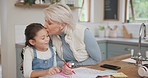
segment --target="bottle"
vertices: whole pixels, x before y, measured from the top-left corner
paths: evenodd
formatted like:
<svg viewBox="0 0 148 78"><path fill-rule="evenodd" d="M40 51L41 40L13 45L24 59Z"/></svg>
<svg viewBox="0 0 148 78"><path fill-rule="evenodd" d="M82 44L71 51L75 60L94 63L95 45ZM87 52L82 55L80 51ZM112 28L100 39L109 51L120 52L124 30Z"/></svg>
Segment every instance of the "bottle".
<svg viewBox="0 0 148 78"><path fill-rule="evenodd" d="M134 49L131 49L131 58L134 57Z"/></svg>
<svg viewBox="0 0 148 78"><path fill-rule="evenodd" d="M148 51L146 51L146 58L148 61Z"/></svg>

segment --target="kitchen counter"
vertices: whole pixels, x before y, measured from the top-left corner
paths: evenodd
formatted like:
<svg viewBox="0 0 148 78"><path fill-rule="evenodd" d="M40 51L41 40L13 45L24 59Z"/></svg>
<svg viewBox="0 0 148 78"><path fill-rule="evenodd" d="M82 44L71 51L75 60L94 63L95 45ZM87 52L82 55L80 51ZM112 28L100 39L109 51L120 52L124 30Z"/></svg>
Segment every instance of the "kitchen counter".
<svg viewBox="0 0 148 78"><path fill-rule="evenodd" d="M111 43L120 44L133 45L137 45L137 47L139 43L139 39L134 39L120 38L102 38L96 37L97 42L107 42ZM146 42L143 40L141 40L141 46L144 47L148 47L148 42Z"/></svg>
<svg viewBox="0 0 148 78"><path fill-rule="evenodd" d="M97 42L107 42L111 43L120 44L133 45L137 45L137 47L139 43L139 39L134 39L120 38L102 38L96 37ZM148 42L146 42L142 40L141 41L141 46L144 47L148 47ZM23 43L16 43L16 46L19 46L24 47L25 44Z"/></svg>

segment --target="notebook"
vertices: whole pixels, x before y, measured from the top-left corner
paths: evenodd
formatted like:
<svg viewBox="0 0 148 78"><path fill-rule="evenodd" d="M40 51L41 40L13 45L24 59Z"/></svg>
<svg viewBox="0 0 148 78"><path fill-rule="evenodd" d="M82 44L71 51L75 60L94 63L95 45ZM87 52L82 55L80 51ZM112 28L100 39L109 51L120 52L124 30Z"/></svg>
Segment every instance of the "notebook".
<svg viewBox="0 0 148 78"><path fill-rule="evenodd" d="M96 78L98 76L109 76L114 74L117 72L111 72L98 70L84 67L81 67L73 69L74 70L76 74L70 75L66 75L62 73L54 74L56 75L49 76L39 77L42 78Z"/></svg>

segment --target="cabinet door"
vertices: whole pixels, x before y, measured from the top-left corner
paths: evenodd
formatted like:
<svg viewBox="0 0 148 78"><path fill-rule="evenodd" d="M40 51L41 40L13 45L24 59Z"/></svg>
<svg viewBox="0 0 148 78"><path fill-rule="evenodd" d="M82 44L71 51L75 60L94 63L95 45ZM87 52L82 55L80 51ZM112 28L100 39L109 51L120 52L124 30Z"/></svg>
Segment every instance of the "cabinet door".
<svg viewBox="0 0 148 78"><path fill-rule="evenodd" d="M131 49L135 49L133 50L138 51L138 46L125 45L119 44L108 43L107 46L108 47L107 52L107 58L108 58L112 57L126 54L130 54L131 53Z"/></svg>
<svg viewBox="0 0 148 78"><path fill-rule="evenodd" d="M145 56L146 58L146 51L148 51L148 47L141 47L141 52L144 58ZM148 57L147 56L147 58L148 58Z"/></svg>
<svg viewBox="0 0 148 78"><path fill-rule="evenodd" d="M105 60L106 58L106 42L98 42L98 44L100 48L102 55L102 60Z"/></svg>
<svg viewBox="0 0 148 78"><path fill-rule="evenodd" d="M21 52L22 52L23 47L21 46L16 45L16 58L17 70L17 78L24 78L22 73L20 69L22 64Z"/></svg>

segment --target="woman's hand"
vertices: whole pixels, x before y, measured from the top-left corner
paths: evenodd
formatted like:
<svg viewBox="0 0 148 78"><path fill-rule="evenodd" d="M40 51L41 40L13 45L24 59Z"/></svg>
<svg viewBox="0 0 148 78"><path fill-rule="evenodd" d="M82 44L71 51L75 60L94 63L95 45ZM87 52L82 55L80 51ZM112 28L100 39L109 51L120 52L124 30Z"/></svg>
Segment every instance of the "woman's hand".
<svg viewBox="0 0 148 78"><path fill-rule="evenodd" d="M65 63L63 67L62 68L62 73L66 74L67 75L72 75L73 74L72 69L71 70L72 64L70 63Z"/></svg>
<svg viewBox="0 0 148 78"><path fill-rule="evenodd" d="M50 76L55 74L61 72L61 69L57 67L53 67L47 70L47 74L50 75Z"/></svg>

